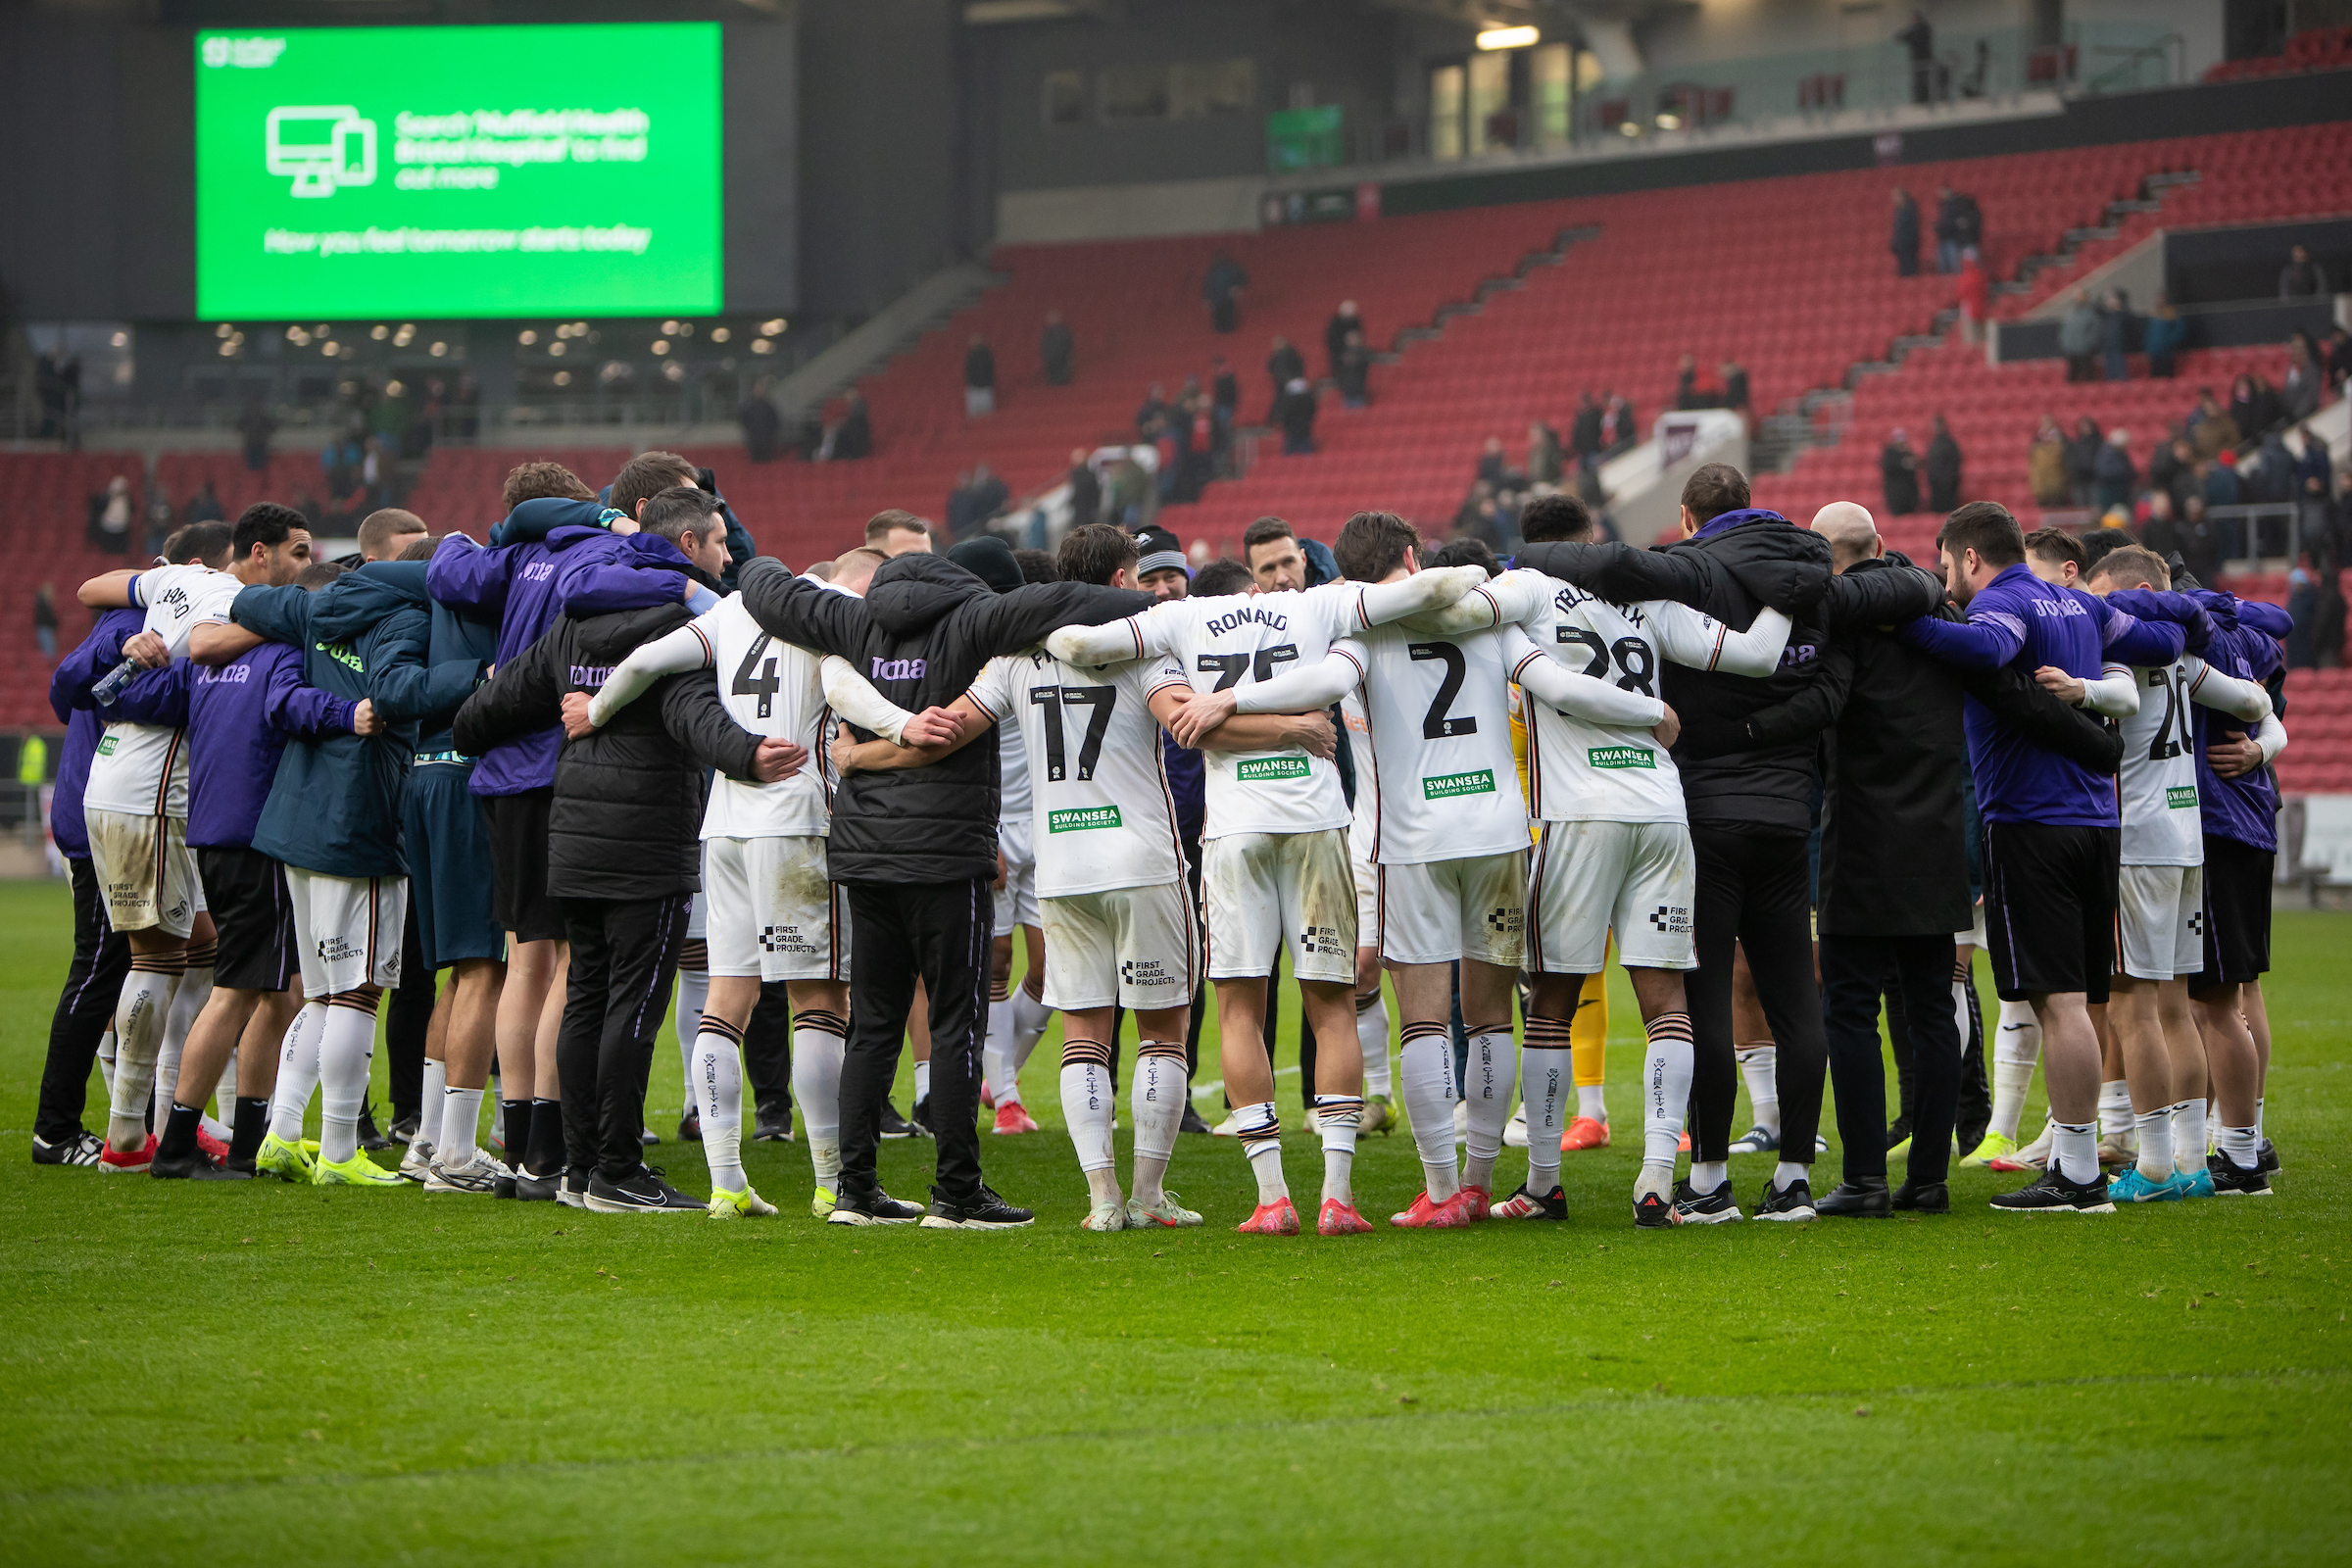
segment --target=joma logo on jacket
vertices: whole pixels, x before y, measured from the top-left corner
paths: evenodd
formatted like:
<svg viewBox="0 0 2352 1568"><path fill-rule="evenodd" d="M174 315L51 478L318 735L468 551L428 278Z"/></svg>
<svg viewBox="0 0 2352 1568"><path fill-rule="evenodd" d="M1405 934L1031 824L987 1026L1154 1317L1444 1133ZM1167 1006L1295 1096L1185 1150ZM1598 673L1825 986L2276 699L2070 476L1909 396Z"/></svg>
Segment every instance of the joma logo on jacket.
<svg viewBox="0 0 2352 1568"><path fill-rule="evenodd" d="M877 657L871 659L870 680L919 680L924 677L926 661L922 659L884 660Z"/></svg>

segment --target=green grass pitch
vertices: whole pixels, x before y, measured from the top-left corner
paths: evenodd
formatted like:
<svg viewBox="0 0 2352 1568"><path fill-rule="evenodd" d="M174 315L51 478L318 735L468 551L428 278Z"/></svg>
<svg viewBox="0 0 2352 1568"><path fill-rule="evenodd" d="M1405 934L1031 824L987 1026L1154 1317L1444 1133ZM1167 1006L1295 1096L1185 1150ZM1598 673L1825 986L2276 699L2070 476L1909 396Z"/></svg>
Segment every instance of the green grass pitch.
<svg viewBox="0 0 2352 1568"><path fill-rule="evenodd" d="M0 1414L10 1439L0 1488L0 1562L1414 1562L2048 1563L2341 1563L2352 1557L2352 919L2298 913L2278 920L2271 1125L2287 1166L2275 1200L2196 1202L2087 1219L1996 1217L1983 1201L2014 1178L1960 1174L1951 1217L1635 1233L1627 1209L1639 1137L1566 1161L1571 1221L1337 1240L1237 1238L1252 1190L1233 1145L1184 1139L1170 1182L1210 1218L1201 1231L1094 1236L1058 1114L1051 1037L1027 1075L1043 1136L984 1141L993 1183L1041 1213L1034 1230L999 1235L850 1231L810 1221L803 1146L757 1146L750 1169L784 1217L735 1225L265 1183L192 1188L31 1166L24 1156L49 1014L69 949L70 906L57 886L0 884ZM1409 1140L1367 1138L1355 1180L1365 1211L1385 1217L1419 1186ZM1618 975L1612 1094L1622 1131L1633 1126L1633 1013ZM919 1195L930 1146L890 1144L885 1183ZM651 1156L691 1192L705 1181L698 1152L667 1143ZM1311 1139L1290 1136L1293 1187L1311 1194L1321 1167ZM679 1103L677 1058L664 1042L654 1104ZM1734 1163L1743 1202L1767 1171Z"/></svg>

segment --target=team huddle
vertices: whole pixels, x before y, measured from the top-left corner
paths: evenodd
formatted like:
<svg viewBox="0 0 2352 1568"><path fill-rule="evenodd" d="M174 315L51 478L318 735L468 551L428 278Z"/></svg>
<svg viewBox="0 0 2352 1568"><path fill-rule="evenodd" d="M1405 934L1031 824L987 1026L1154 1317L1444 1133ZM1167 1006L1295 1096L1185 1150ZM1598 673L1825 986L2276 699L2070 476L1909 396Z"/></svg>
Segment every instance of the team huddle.
<svg viewBox="0 0 2352 1568"><path fill-rule="evenodd" d="M1236 561L1194 567L1164 530L1076 525L1051 557L983 535L938 557L919 517L884 512L858 547L798 574L759 555L708 471L661 452L634 458L601 494L555 463L516 467L486 546L394 510L367 519L356 565L315 561L301 514L271 504L175 535L160 564L83 584L97 623L52 683L69 735L51 829L74 876L77 949L52 1032L34 1159L184 1180L252 1178L558 1201L597 1211L773 1216L743 1165L748 1031L789 1008L789 1085L811 1164L810 1212L835 1224L1002 1230L1034 1220L982 1179L979 1131L1032 1133L1019 1076L1054 1013L1062 1019L1059 1097L1096 1232L1203 1224L1166 1184L1200 1073L1199 1037L1212 987L1227 1118L1257 1187L1246 1234L1365 1234L1352 1171L1359 1134L1409 1124L1424 1181L1389 1221L1410 1229L1566 1218L1563 1154L1610 1141L1599 1055L1610 956L1627 970L1644 1028L1636 1227L1740 1220L1729 1156L1773 1153L1757 1219L1946 1211L1951 1157L2033 1173L1994 1207L2038 1214L2270 1191L2262 1101L2281 614L2192 584L2124 536L2085 542L1974 504L1945 523L1936 573L1888 555L1862 508L1832 506L1807 528L1750 506L1743 476L1711 464L1685 486L1682 542L1649 552L1602 542L1575 497L1531 502L1510 570L1477 542L1431 549L1396 514L1357 513L1329 549L1261 518ZM418 967L437 977L418 1120L397 1172L361 1147L380 999ZM644 1163L646 1086L672 992L684 1076L712 1192L691 1198ZM1305 1105L1324 1156L1311 1217L1291 1196L1271 1050L1285 955L1300 1005ZM937 1140L937 1178L926 1205L882 1190L877 1141L916 1129ZM1965 1108L1987 1056L1970 970L1982 947L2003 1001L1984 1113ZM1817 1200L1809 1181L1826 1084L1836 1084L1845 1180ZM1897 1020L1909 1139L1888 1150L1880 1013ZM1133 1013L1128 1181L1115 1159L1123 1017ZM2040 1057L2051 1124L2022 1145L2018 1119ZM889 1102L908 1036L918 1050L913 1126ZM104 1137L80 1124L93 1057L109 1084ZM1523 1145L1525 1177L1498 1199L1497 1165ZM1757 1122L1731 1137L1741 1078Z"/></svg>

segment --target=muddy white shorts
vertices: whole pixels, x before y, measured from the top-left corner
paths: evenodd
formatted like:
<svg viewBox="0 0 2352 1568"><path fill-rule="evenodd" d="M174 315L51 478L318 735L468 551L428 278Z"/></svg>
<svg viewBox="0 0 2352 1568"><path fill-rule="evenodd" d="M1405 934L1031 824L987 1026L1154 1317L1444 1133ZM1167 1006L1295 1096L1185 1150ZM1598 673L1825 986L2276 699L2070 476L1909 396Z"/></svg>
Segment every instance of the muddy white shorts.
<svg viewBox="0 0 2352 1568"><path fill-rule="evenodd" d="M1690 969L1696 967L1692 930L1695 870L1689 829L1682 822L1544 821L1535 854L1529 891L1528 967L1536 972L1592 974L1604 969L1609 932L1615 930L1620 962L1629 967Z"/></svg>
<svg viewBox="0 0 2352 1568"><path fill-rule="evenodd" d="M1439 963L1467 958L1516 970L1523 965L1528 851L1500 854L1378 867L1378 944L1384 960L1407 964Z"/></svg>
<svg viewBox="0 0 2352 1568"><path fill-rule="evenodd" d="M202 908L200 880L194 858L185 844L185 818L85 808L85 826L100 892L113 929L123 932L160 930L167 936L185 939L192 931L193 916Z"/></svg>
<svg viewBox="0 0 2352 1568"><path fill-rule="evenodd" d="M1295 834L1231 834L1203 844L1202 878L1211 979L1259 978L1269 974L1282 946L1288 942L1296 979L1353 985L1357 936L1353 878L1345 828Z"/></svg>
<svg viewBox="0 0 2352 1568"><path fill-rule="evenodd" d="M1351 853L1351 864L1353 873L1357 913L1357 939L1360 946L1377 946L1380 931L1378 902L1378 870L1366 855ZM1351 852L1355 838L1351 833Z"/></svg>
<svg viewBox="0 0 2352 1568"><path fill-rule="evenodd" d="M1189 1006L1200 976L1200 935L1187 885L1179 881L1045 899L1041 906L1046 951L1043 1002L1053 1009L1079 1010L1119 1004L1134 1012Z"/></svg>
<svg viewBox="0 0 2352 1568"><path fill-rule="evenodd" d="M994 911L993 936L1009 936L1017 925L1040 926L1042 917L1036 887L1035 858L1031 844L1031 823L1025 818L1016 823L1008 820L1001 824L1000 845L1006 872L1005 886L994 890Z"/></svg>
<svg viewBox="0 0 2352 1568"><path fill-rule="evenodd" d="M2138 979L2163 980L2195 975L2203 969L2203 866L2125 865L2120 868L2117 966L2121 973Z"/></svg>
<svg viewBox="0 0 2352 1568"><path fill-rule="evenodd" d="M704 841L704 882L709 907L707 941L709 971L713 976L759 977L762 980L847 980L851 977L847 898L827 879L826 839L815 836L772 836L746 839L712 838Z"/></svg>
<svg viewBox="0 0 2352 1568"><path fill-rule="evenodd" d="M335 876L286 865L285 874L305 997L318 999L371 985L388 990L399 986L408 892L406 877L355 878Z"/></svg>

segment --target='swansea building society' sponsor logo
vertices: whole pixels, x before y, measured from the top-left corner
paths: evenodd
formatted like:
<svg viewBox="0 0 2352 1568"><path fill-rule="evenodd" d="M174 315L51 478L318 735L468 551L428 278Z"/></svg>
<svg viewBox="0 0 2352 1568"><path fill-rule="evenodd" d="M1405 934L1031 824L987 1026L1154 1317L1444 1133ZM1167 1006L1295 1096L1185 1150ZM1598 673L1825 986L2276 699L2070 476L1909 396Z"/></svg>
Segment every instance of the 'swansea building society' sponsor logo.
<svg viewBox="0 0 2352 1568"><path fill-rule="evenodd" d="M1649 749L1628 746L1608 746L1589 748L1589 764L1594 768L1607 769L1637 768L1655 769L1655 756Z"/></svg>
<svg viewBox="0 0 2352 1568"><path fill-rule="evenodd" d="M1244 781L1273 780L1307 777L1310 771L1309 761L1304 757L1279 757L1245 760L1237 764L1236 777Z"/></svg>
<svg viewBox="0 0 2352 1568"><path fill-rule="evenodd" d="M2193 786L2174 786L2167 789L2167 800L2168 809L2195 808L2199 803L2197 789Z"/></svg>
<svg viewBox="0 0 2352 1568"><path fill-rule="evenodd" d="M1492 769L1483 769L1422 779L1425 800L1436 800L1493 792L1495 786Z"/></svg>
<svg viewBox="0 0 2352 1568"><path fill-rule="evenodd" d="M1049 833L1058 833L1119 827L1123 826L1120 808L1115 806L1059 809L1049 812Z"/></svg>

